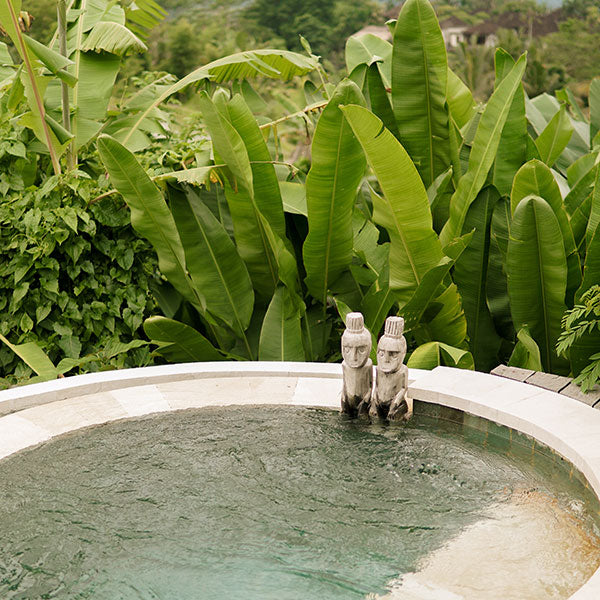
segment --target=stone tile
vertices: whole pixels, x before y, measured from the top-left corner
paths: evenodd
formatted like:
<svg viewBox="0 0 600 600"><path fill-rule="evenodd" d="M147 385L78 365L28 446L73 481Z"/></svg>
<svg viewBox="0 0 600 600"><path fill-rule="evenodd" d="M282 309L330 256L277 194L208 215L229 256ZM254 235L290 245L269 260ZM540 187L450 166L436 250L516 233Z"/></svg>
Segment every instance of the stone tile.
<svg viewBox="0 0 600 600"><path fill-rule="evenodd" d="M523 382L529 377L535 373L535 371L521 368L504 365L500 365L491 371L491 374L499 376L513 380Z"/></svg>
<svg viewBox="0 0 600 600"><path fill-rule="evenodd" d="M558 392L568 386L572 382L570 378L557 375L539 372L535 372L534 374L527 378L526 383L532 385L554 392Z"/></svg>
<svg viewBox="0 0 600 600"><path fill-rule="evenodd" d="M332 378L342 378L341 364L328 363L270 362L221 362L189 363L107 371L81 375L0 391L0 416L34 406L65 399L132 387L206 378L243 376L274 376Z"/></svg>
<svg viewBox="0 0 600 600"><path fill-rule="evenodd" d="M3 458L15 452L50 439L52 433L20 415L11 414L0 419L0 458Z"/></svg>
<svg viewBox="0 0 600 600"><path fill-rule="evenodd" d="M232 377L206 378L193 381L176 382L158 385L157 387L171 408L174 410L207 406L245 404L290 404L295 393L297 382L297 377Z"/></svg>
<svg viewBox="0 0 600 600"><path fill-rule="evenodd" d="M342 383L340 379L321 380L310 378L299 377L295 391L291 401L293 405L318 406L340 409L340 398Z"/></svg>
<svg viewBox="0 0 600 600"><path fill-rule="evenodd" d="M590 406L596 406L600 401L600 387L596 386L590 391L586 393L583 393L580 387L572 382L569 385L561 390L559 394L572 398Z"/></svg>
<svg viewBox="0 0 600 600"><path fill-rule="evenodd" d="M499 416L500 412L506 407L521 400L541 394L543 390L512 380L473 371L462 370L445 367L438 367L426 375L418 378L409 388L410 395L415 399L440 403L494 421L505 424Z"/></svg>
<svg viewBox="0 0 600 600"><path fill-rule="evenodd" d="M105 394L95 394L64 400L42 405L19 412L18 414L46 430L53 436L81 428L127 417L129 416L127 412L116 399L106 392Z"/></svg>
<svg viewBox="0 0 600 600"><path fill-rule="evenodd" d="M171 407L156 385L149 385L115 390L108 392L125 410L128 416L140 416L152 413L170 411Z"/></svg>

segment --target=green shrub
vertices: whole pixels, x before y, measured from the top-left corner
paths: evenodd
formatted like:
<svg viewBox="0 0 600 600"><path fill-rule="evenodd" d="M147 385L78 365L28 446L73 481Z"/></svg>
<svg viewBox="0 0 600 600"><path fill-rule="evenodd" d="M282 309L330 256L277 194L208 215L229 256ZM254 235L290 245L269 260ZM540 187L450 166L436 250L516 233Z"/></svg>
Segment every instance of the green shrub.
<svg viewBox="0 0 600 600"><path fill-rule="evenodd" d="M138 331L143 320L150 315L155 305L148 288L156 269L156 260L149 244L135 235L129 224L129 211L122 202L109 197L93 202L99 192L97 182L81 171L75 174L48 178L41 186L25 188L23 178L18 173L26 158L14 154L22 151L17 141L5 139L0 148L0 185L12 187L0 203L0 332L16 344L35 340L55 363L63 357L75 358L95 352L116 341L127 342L140 337ZM0 349L0 373L12 383L30 376L31 370L4 345ZM112 366L140 366L150 363L149 351L143 346L112 360ZM90 364L85 370L101 369L101 364Z"/></svg>

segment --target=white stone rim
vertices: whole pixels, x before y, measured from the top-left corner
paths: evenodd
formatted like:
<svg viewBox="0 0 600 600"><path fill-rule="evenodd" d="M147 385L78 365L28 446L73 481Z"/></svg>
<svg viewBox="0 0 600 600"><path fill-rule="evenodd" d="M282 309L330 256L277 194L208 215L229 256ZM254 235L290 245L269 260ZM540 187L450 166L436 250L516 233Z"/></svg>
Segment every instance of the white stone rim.
<svg viewBox="0 0 600 600"><path fill-rule="evenodd" d="M0 391L0 459L70 431L115 420L195 407L246 404L271 404L338 408L341 385L341 365L328 363L216 362L158 366L90 374ZM600 495L600 412L576 400L526 384L486 374L437 366L433 371L410 370L410 392L414 399L450 407L506 426L526 434L555 450L583 473L595 494ZM600 569L569 599L572 600L597 600L600 596Z"/></svg>

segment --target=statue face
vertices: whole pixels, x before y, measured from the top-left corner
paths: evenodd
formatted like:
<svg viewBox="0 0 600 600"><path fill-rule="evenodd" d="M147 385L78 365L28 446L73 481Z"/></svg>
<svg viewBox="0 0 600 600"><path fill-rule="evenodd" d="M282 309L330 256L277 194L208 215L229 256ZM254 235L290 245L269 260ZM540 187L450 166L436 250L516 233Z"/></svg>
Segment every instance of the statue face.
<svg viewBox="0 0 600 600"><path fill-rule="evenodd" d="M346 331L342 337L342 355L346 364L352 368L358 368L364 366L369 357L371 346L371 338L369 332L361 333L353 333Z"/></svg>
<svg viewBox="0 0 600 600"><path fill-rule="evenodd" d="M405 342L403 345L401 340L385 336L384 336L379 340L377 354L377 364L379 369L386 373L392 373L398 371L403 362L406 352Z"/></svg>

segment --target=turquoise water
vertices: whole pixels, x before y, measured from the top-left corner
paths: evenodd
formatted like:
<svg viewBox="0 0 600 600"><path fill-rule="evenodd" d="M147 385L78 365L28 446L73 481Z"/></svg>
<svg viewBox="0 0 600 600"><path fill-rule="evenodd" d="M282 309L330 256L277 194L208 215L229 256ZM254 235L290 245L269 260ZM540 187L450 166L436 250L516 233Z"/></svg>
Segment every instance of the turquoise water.
<svg viewBox="0 0 600 600"><path fill-rule="evenodd" d="M111 424L67 435L0 462L0 599L91 598L118 600L325 600L363 598L369 593L382 593L390 580L415 569L420 559L478 519L490 504L505 501L514 490L535 490L559 496L565 493L560 483L549 483L527 465L518 466L505 456L464 442L457 433L428 431L415 420L407 427L388 427L347 420L331 411L277 407L233 407L187 411Z"/></svg>

